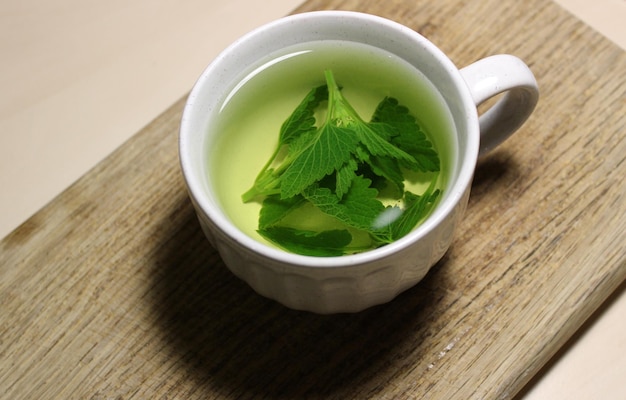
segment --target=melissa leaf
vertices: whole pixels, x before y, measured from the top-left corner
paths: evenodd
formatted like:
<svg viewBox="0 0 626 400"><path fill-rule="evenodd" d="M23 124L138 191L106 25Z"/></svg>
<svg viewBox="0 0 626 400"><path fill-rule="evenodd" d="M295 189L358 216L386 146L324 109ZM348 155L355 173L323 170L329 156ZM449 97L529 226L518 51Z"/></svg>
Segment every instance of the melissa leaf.
<svg viewBox="0 0 626 400"><path fill-rule="evenodd" d="M344 255L346 246L351 242L352 237L347 230L331 230L319 232L309 231L305 231L287 227L271 227L264 229L259 229L258 232L268 240L285 249L294 253L306 255L324 257Z"/></svg>
<svg viewBox="0 0 626 400"><path fill-rule="evenodd" d="M262 201L258 232L268 240L289 251L301 254L319 256L333 256L371 249L398 239L407 234L431 212L441 192L434 189L439 174L431 174L432 183L423 194L417 195L405 190L405 171L416 173L440 171L440 162L436 150L410 112L394 98L386 97L379 103L369 123L364 121L343 95L331 70L326 70L326 84L312 89L280 127L278 146L258 175L253 185L242 197L244 202ZM395 199L395 206L385 206L381 196L383 192L386 200ZM311 220L316 228L320 219L325 221L317 230L311 228ZM323 115L323 121L316 121L316 115ZM322 214L308 214L313 209Z"/></svg>

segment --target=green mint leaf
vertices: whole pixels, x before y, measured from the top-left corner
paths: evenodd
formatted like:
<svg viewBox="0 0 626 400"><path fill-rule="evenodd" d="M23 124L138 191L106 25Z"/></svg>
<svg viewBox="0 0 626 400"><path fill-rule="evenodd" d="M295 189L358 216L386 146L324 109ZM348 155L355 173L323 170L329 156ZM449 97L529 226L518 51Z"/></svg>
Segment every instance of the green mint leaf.
<svg viewBox="0 0 626 400"><path fill-rule="evenodd" d="M242 195L242 199L244 203L251 201L257 197L271 195L277 193L281 181L280 175L289 161L283 162L283 169L276 169L271 167L279 152L284 145L289 145L289 153L292 154L300 148L305 147L310 141L311 135L316 131L315 122L315 110L328 96L327 86L323 85L313 89L308 93L288 118L283 123L280 130L279 142L275 150L258 175L253 185L247 192Z"/></svg>
<svg viewBox="0 0 626 400"><path fill-rule="evenodd" d="M306 200L301 196L296 196L285 200L281 199L279 195L273 195L265 198L262 204L259 217L259 223L258 225L259 229L264 229L278 224L288 215L294 210L300 207Z"/></svg>
<svg viewBox="0 0 626 400"><path fill-rule="evenodd" d="M331 70L325 72L328 87L329 97L329 103L326 124L332 124L336 126L349 128L354 131L360 142L371 155L386 157L397 159L409 164L416 163L413 157L390 142L390 139L398 134L393 126L378 122L366 123L343 96L339 87L336 83Z"/></svg>
<svg viewBox="0 0 626 400"><path fill-rule="evenodd" d="M391 142L398 147L414 157L416 164L402 162L404 166L415 171L428 172L440 171L440 161L437 153L432 144L428 139L416 120L409 112L407 108L399 104L397 100L393 98L387 97L380 102L371 119L372 123L382 123L387 125L393 127L398 134L391 138Z"/></svg>
<svg viewBox="0 0 626 400"><path fill-rule="evenodd" d="M305 198L322 211L347 225L361 230L368 231L372 230L373 223L378 216L385 208L381 202L377 199L378 191L370 187L371 181L361 176L356 176L349 190L341 200L329 188L316 186L309 187L304 193Z"/></svg>
<svg viewBox="0 0 626 400"><path fill-rule="evenodd" d="M352 183L356 177L356 171L358 168L357 160L351 159L338 170L336 176L336 186L335 193L338 198L341 199L345 193L349 190Z"/></svg>
<svg viewBox="0 0 626 400"><path fill-rule="evenodd" d="M260 172L255 181L252 187L242 195L242 199L244 203L251 201L255 198L259 196L266 195L270 195L278 192L279 179L274 173L274 169L266 167Z"/></svg>
<svg viewBox="0 0 626 400"><path fill-rule="evenodd" d="M281 198L288 198L301 193L304 189L340 168L350 159L358 143L358 139L352 130L324 124L317 132L311 143L299 153L298 157L294 159L281 176Z"/></svg>
<svg viewBox="0 0 626 400"><path fill-rule="evenodd" d="M440 167L437 153L413 116L393 98L385 98L379 104L370 122L365 122L342 94L331 71L326 70L326 85L315 88L308 93L281 127L278 146L257 177L251 189L242 195L244 202L264 197L259 217L258 232L268 240L287 250L300 254L319 256L334 256L372 249L400 238L409 232L431 212L441 192L434 190L437 176L422 196L405 191L405 172L409 170L417 173L438 171ZM325 120L317 127L315 116L325 99L327 103ZM382 199L403 199L404 208L383 205ZM279 163L277 159L279 153L283 155Z"/></svg>
<svg viewBox="0 0 626 400"><path fill-rule="evenodd" d="M440 189L433 191L430 187L422 196L406 191L404 196L405 208L396 214L398 218L394 218L387 226L380 227L376 235L385 242L391 242L401 238L414 229L417 224L423 220L430 212L435 204L440 194Z"/></svg>
<svg viewBox="0 0 626 400"><path fill-rule="evenodd" d="M297 254L322 257L339 256L345 254L345 250L352 240L351 234L346 230L331 230L319 232L306 231L285 227L267 227L269 228L257 230L259 234L280 247Z"/></svg>
<svg viewBox="0 0 626 400"><path fill-rule="evenodd" d="M279 139L280 145L289 144L296 138L308 133L316 131L314 111L323 101L327 100L328 94L328 90L326 85L322 85L310 91L292 113L284 122L281 127Z"/></svg>
<svg viewBox="0 0 626 400"><path fill-rule="evenodd" d="M389 125L377 123L360 123L353 126L361 142L371 155L396 159L412 166L416 162L413 156L402 150L389 141L395 134L395 129Z"/></svg>
<svg viewBox="0 0 626 400"><path fill-rule="evenodd" d="M372 172L381 177L385 178L395 186L396 197L401 199L404 189L404 178L403 173L397 160L392 159L385 157L370 157L369 164Z"/></svg>

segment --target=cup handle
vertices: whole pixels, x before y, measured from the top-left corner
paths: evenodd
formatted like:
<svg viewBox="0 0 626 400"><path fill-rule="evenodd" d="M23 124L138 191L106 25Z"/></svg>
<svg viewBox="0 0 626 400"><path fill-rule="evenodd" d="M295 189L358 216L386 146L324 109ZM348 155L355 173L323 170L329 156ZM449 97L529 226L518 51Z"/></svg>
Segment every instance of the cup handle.
<svg viewBox="0 0 626 400"><path fill-rule="evenodd" d="M484 155L504 141L522 125L534 110L538 100L538 86L534 75L523 61L513 55L495 55L480 60L460 70L463 77L469 87L473 99L477 107L490 98L504 92L508 92L479 117L480 135L480 145L479 156Z"/></svg>

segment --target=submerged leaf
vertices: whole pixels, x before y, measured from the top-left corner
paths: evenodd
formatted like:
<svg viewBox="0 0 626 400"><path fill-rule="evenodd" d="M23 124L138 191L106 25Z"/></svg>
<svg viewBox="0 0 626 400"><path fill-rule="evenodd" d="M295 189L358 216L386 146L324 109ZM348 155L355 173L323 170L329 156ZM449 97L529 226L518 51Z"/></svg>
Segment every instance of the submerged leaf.
<svg viewBox="0 0 626 400"><path fill-rule="evenodd" d="M305 198L322 211L349 226L366 231L371 231L374 221L384 209L383 204L377 199L378 191L370 187L371 181L358 175L354 180L349 190L341 200L329 189L324 187L312 187L306 190L304 194Z"/></svg>
<svg viewBox="0 0 626 400"><path fill-rule="evenodd" d="M299 208L306 200L301 196L298 196L283 200L279 195L273 195L267 197L263 202L259 218L259 229L262 229L279 224L283 219L293 211Z"/></svg>
<svg viewBox="0 0 626 400"><path fill-rule="evenodd" d="M322 85L310 91L293 112L281 126L279 141L280 145L290 144L295 139L307 133L316 131L315 122L315 109L319 106L321 102L326 100L328 96L328 90L326 85Z"/></svg>
<svg viewBox="0 0 626 400"><path fill-rule="evenodd" d="M271 227L264 229L259 229L258 232L265 238L279 246L287 250L297 254L322 257L339 256L345 254L345 248L352 242L352 237L347 230L331 230L319 232L305 231L287 227Z"/></svg>
<svg viewBox="0 0 626 400"><path fill-rule="evenodd" d="M421 196L405 191L405 171L434 172L440 169L438 154L408 109L389 97L383 99L372 116L371 122L365 122L343 96L331 71L326 71L326 85L315 88L308 93L281 127L278 147L257 177L253 187L243 195L244 202L264 197L259 218L259 233L268 240L289 251L300 254L319 256L335 256L374 248L404 236L426 217L436 202L440 192L434 189L437 173L427 191ZM404 207L385 206L379 197L382 190L386 199L404 200ZM326 119L316 126L315 114L327 99Z"/></svg>
<svg viewBox="0 0 626 400"><path fill-rule="evenodd" d="M304 189L340 168L350 160L352 153L356 151L356 147L358 143L358 138L352 130L325 124L318 131L314 140L304 149L300 153L284 172L281 178L281 198L288 198L301 193Z"/></svg>
<svg viewBox="0 0 626 400"><path fill-rule="evenodd" d="M336 177L336 185L335 194L340 200L344 195L349 189L357 175L356 176L356 171L358 168L357 160L351 159L350 160L339 169L338 169Z"/></svg>
<svg viewBox="0 0 626 400"><path fill-rule="evenodd" d="M416 120L409 112L407 108L399 104L395 98L386 97L379 104L372 117L372 123L383 123L394 128L398 134L391 138L392 143L411 155L415 160L417 164L407 163L402 163L405 167L416 171L427 172L434 172L440 170L440 161L437 153L432 144L420 127Z"/></svg>
<svg viewBox="0 0 626 400"><path fill-rule="evenodd" d="M401 212L388 226L379 228L376 236L383 241L390 242L400 239L414 229L417 224L430 213L440 194L439 188L433 192L430 188L422 196L406 191L404 197L405 207Z"/></svg>

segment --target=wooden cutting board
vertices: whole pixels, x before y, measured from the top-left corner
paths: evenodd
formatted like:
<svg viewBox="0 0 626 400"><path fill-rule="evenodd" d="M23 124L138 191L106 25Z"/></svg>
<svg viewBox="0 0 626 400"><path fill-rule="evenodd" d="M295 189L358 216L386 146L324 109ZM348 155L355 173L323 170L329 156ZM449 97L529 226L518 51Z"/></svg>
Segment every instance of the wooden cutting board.
<svg viewBox="0 0 626 400"><path fill-rule="evenodd" d="M513 53L526 61L537 76L542 94L538 108L526 125L511 139L479 163L465 219L449 252L422 282L390 303L353 315L321 316L287 309L257 295L225 268L219 257L203 237L184 188L177 157L177 131L184 99L179 101L0 243L0 396L9 399L128 399L169 398L236 399L257 398L295 399L308 398L488 399L513 397L626 278L626 54L548 0L328 1L309 0L297 10L341 9L365 11L400 21L430 38L460 66L494 53Z"/></svg>

